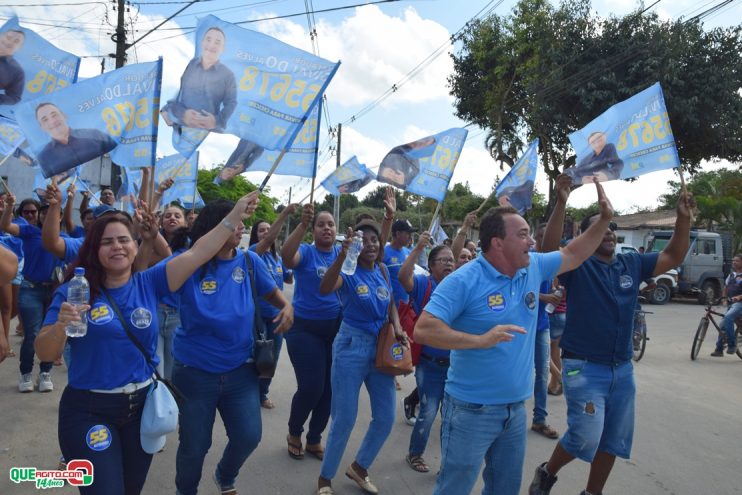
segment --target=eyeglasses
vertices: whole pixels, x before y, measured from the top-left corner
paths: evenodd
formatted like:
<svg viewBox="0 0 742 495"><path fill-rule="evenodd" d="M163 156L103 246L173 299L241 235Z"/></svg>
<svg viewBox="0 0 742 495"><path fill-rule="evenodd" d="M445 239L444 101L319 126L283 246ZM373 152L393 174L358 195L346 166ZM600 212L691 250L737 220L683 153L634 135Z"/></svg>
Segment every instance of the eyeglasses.
<svg viewBox="0 0 742 495"><path fill-rule="evenodd" d="M433 260L433 262L437 262L443 264L451 264L451 265L455 263L455 260L452 258L440 258Z"/></svg>
<svg viewBox="0 0 742 495"><path fill-rule="evenodd" d="M32 210L22 210L22 214L27 215L33 214L37 214L38 212L38 210L34 209Z"/></svg>

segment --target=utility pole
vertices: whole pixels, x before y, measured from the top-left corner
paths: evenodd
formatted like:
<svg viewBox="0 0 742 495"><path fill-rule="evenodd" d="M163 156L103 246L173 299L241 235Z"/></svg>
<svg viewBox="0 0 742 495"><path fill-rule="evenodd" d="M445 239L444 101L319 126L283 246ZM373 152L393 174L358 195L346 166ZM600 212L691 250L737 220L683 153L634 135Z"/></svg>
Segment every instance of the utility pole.
<svg viewBox="0 0 742 495"><path fill-rule="evenodd" d="M126 41L125 11L126 7L126 0L113 0L117 5L117 23L115 32L111 37L112 41L116 44L116 50L115 54L111 54L115 59L115 69L123 67L126 62L126 51L128 47ZM109 182L113 191L118 191L121 185L121 181L120 177L121 171L119 166L112 162L111 165L111 176Z"/></svg>
<svg viewBox="0 0 742 495"><path fill-rule="evenodd" d="M341 138L342 124L338 124L337 133L338 131L336 154L336 168L340 167ZM336 224L339 225L340 221L340 195L334 197L334 202L333 215L335 219Z"/></svg>

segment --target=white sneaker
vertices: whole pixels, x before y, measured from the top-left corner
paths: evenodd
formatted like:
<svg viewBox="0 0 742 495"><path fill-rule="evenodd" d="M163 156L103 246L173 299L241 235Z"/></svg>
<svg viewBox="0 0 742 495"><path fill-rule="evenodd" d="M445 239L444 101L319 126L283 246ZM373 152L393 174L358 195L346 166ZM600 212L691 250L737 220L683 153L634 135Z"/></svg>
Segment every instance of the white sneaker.
<svg viewBox="0 0 742 495"><path fill-rule="evenodd" d="M51 376L49 372L40 372L38 378L38 391L43 393L44 392L49 392L53 390L53 384L51 380Z"/></svg>
<svg viewBox="0 0 742 495"><path fill-rule="evenodd" d="M31 373L27 373L21 375L19 380L18 389L20 393L26 393L33 392L34 386Z"/></svg>

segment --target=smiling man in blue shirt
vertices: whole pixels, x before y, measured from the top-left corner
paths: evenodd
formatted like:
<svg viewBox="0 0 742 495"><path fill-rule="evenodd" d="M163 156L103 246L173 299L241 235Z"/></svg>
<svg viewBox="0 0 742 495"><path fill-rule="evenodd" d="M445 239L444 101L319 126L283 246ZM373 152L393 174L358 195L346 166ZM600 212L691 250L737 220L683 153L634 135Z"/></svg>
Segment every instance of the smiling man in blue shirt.
<svg viewBox="0 0 742 495"><path fill-rule="evenodd" d="M616 457L629 458L633 439L635 387L632 362L632 339L634 315L641 280L663 273L681 263L688 249L691 209L694 204L691 194L682 193L678 202L675 228L672 238L662 252L645 254L631 253L615 255L615 224L603 226L602 240L590 257L578 268L560 276L560 281L567 290L567 313L565 330L561 339L564 395L567 401L567 417L568 429L554 450L549 461L540 465L529 488L529 495L548 495L557 478L557 471L577 457L591 464L587 485L581 495L601 495ZM563 174L556 182L557 203L547 226L542 246L546 251L558 247L564 222L566 203L570 193L571 179ZM583 220L581 230L593 231L597 223L594 215ZM582 234L569 244L576 242L586 234Z"/></svg>
<svg viewBox="0 0 742 495"><path fill-rule="evenodd" d="M613 214L612 208L601 186L596 183L601 212L599 221L580 238L562 250L544 254L529 252L534 244L528 223L511 207L494 208L485 215L480 224L482 255L451 274L439 284L415 327L414 340L418 343L443 349L451 349L449 370L445 390L441 436L442 463L434 494L469 494L484 460L484 495L517 495L520 489L527 431L524 401L533 394L534 359L539 285L559 274L577 268L598 246Z"/></svg>

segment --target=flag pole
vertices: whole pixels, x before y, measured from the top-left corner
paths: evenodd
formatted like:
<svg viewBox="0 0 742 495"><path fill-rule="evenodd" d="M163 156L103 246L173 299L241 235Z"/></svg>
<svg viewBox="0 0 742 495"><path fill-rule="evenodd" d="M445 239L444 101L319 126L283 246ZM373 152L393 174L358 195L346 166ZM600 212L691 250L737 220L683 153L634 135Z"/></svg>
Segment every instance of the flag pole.
<svg viewBox="0 0 742 495"><path fill-rule="evenodd" d="M688 192L684 178L683 171L683 167L684 166L680 165L676 168L680 178L681 188L681 192L687 195ZM694 215L693 211L689 207L689 215L690 223L693 224L694 220Z"/></svg>
<svg viewBox="0 0 742 495"><path fill-rule="evenodd" d="M432 229L434 225L435 221L438 216L439 215L442 203L443 202L439 201L438 200L436 208L433 215L430 226L428 230L430 232L432 232Z"/></svg>

